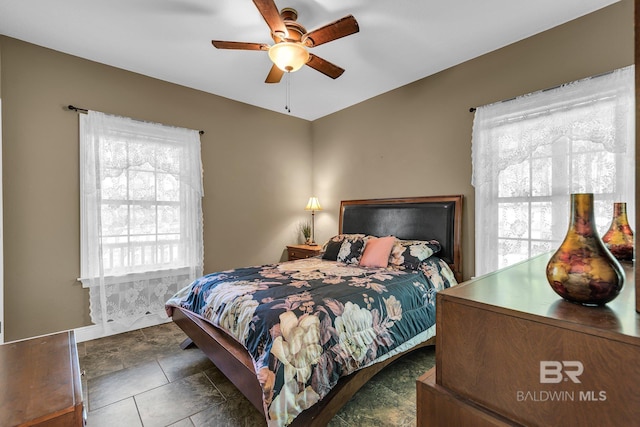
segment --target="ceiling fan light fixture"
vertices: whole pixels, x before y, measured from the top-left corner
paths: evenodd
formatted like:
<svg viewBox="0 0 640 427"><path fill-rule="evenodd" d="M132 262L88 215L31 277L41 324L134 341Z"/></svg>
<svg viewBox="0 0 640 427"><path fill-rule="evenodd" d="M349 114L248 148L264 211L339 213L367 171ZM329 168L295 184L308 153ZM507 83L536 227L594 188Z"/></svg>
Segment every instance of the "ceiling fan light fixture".
<svg viewBox="0 0 640 427"><path fill-rule="evenodd" d="M280 42L270 47L268 53L271 60L277 67L286 72L294 72L298 70L309 61L310 54L305 47L301 43L291 42Z"/></svg>

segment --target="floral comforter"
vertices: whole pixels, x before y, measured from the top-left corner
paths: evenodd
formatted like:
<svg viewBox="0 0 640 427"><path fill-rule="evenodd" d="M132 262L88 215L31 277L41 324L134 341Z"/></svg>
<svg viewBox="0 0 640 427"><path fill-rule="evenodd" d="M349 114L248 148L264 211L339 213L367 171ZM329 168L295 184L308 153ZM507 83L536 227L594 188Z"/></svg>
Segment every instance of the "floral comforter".
<svg viewBox="0 0 640 427"><path fill-rule="evenodd" d="M179 292L167 302L167 311L171 314L171 306L182 307L199 315L230 334L248 350L253 360L258 379L262 387L266 418L270 426L287 425L300 413L324 397L341 377L400 352L428 339L435 334L435 293L456 283L453 274L445 262L434 256L426 260L418 271L366 268L325 260L318 257L276 264L236 269L203 276Z"/></svg>

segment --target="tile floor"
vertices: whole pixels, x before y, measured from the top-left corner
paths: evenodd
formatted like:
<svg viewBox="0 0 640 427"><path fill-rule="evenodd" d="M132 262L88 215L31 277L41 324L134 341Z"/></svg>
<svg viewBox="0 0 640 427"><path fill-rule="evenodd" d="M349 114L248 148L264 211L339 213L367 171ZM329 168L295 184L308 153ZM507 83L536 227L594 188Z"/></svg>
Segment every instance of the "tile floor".
<svg viewBox="0 0 640 427"><path fill-rule="evenodd" d="M128 427L170 426L174 427L227 426L266 426L263 417L195 346L182 351L178 345L187 337L173 322L160 325L78 344L81 369L85 371L83 382L84 399L88 414L87 427L117 426ZM333 427L366 426L416 426L416 379L435 364L435 351L433 346L417 350L384 369L368 383L342 408L329 425Z"/></svg>

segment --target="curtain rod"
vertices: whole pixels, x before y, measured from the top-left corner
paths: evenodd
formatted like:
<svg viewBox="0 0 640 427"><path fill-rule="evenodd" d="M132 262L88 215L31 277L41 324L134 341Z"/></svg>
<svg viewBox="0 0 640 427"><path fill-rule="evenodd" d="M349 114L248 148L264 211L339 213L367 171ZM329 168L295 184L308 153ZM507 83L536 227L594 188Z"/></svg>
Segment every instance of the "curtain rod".
<svg viewBox="0 0 640 427"><path fill-rule="evenodd" d="M71 111L75 111L82 114L87 114L88 112L88 110L83 108L76 107L72 105L68 105L67 108ZM203 130L198 130L199 134L202 135L205 133Z"/></svg>
<svg viewBox="0 0 640 427"><path fill-rule="evenodd" d="M576 80L574 81L588 80L597 78L611 74L616 70L611 70L613 71L609 71L582 79ZM558 85L537 91L532 93L540 92L544 92L556 89L566 85L569 83L564 83L559 85ZM509 99L503 100L498 102L502 103L511 101L516 99L518 97L514 97ZM472 107L468 109L470 110L468 111L472 113L476 111L477 107ZM573 82L568 82L571 83Z"/></svg>

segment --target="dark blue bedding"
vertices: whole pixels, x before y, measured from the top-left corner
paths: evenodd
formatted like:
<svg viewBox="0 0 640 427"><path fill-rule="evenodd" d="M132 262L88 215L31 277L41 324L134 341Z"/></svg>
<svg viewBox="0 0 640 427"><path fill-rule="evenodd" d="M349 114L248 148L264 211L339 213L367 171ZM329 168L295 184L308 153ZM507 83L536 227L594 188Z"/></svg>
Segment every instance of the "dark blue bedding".
<svg viewBox="0 0 640 427"><path fill-rule="evenodd" d="M174 305L194 312L225 331L245 346L253 359L256 373L263 390L263 399L269 425L287 425L300 413L324 397L341 377L426 341L435 334L435 292L455 284L454 276L445 262L434 256L423 261L417 270L401 270L389 268L368 268L315 258L232 270L210 274L198 279L167 302L168 310Z"/></svg>

